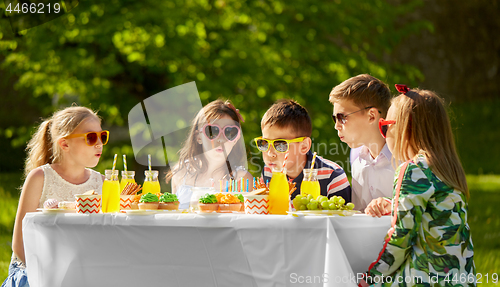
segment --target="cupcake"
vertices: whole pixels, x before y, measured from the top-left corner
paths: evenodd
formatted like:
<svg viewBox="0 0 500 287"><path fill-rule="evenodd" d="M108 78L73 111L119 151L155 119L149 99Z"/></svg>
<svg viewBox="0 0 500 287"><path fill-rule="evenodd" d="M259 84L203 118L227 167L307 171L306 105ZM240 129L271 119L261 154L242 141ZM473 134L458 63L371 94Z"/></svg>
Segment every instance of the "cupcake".
<svg viewBox="0 0 500 287"><path fill-rule="evenodd" d="M43 205L45 209L57 209L59 203L57 199L47 199L44 203Z"/></svg>
<svg viewBox="0 0 500 287"><path fill-rule="evenodd" d="M179 202L177 197L175 194L169 193L165 192L167 193L162 194L159 199L160 203L159 204L159 209L166 210L178 210L179 204Z"/></svg>
<svg viewBox="0 0 500 287"><path fill-rule="evenodd" d="M142 195L139 201L138 208L141 210L154 210L158 209L159 205L159 199L157 195L151 193L147 193L147 194Z"/></svg>
<svg viewBox="0 0 500 287"><path fill-rule="evenodd" d="M243 204L241 199L243 199L242 195L238 195L238 196L231 194L220 194L220 193L216 195L219 203L219 208L220 212L237 212L241 211Z"/></svg>
<svg viewBox="0 0 500 287"><path fill-rule="evenodd" d="M199 203L198 205L200 212L217 212L219 205L217 202L217 197L213 194L209 194L207 193L199 199Z"/></svg>

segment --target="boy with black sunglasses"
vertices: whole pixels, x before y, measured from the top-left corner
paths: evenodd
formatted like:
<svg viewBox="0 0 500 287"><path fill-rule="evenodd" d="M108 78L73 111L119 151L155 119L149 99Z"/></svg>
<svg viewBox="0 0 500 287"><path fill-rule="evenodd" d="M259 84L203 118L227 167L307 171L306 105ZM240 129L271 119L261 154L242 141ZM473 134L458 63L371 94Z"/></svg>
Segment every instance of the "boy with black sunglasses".
<svg viewBox="0 0 500 287"><path fill-rule="evenodd" d="M262 137L255 138L255 142L258 148L262 153L265 164L263 172L263 177L265 181L271 181L272 173L273 168L282 169L285 156L288 152L288 157L286 163L286 174L288 181L293 180L296 184L297 189L290 197L291 200L300 193L300 187L304 176L302 170L311 168L312 154L310 150L312 143L310 136L312 132L312 125L311 120L306 109L296 102L292 100L287 100L283 99L278 101L267 110L261 121ZM351 202L351 188L345 173L343 169L335 163L319 156L317 156L313 167L318 171L318 180L320 185L321 195L330 197L334 195L342 196L346 202Z"/></svg>
<svg viewBox="0 0 500 287"><path fill-rule="evenodd" d="M358 157L351 159L352 167L352 178L353 200L356 210L364 211L367 205L374 199L381 197L392 197L392 189L394 177L394 169L391 163L392 156L379 129L379 120L386 117L392 96L387 85L375 77L366 74L362 74L346 80L334 88L329 95L329 101L334 105L332 117L340 140L346 143Z"/></svg>

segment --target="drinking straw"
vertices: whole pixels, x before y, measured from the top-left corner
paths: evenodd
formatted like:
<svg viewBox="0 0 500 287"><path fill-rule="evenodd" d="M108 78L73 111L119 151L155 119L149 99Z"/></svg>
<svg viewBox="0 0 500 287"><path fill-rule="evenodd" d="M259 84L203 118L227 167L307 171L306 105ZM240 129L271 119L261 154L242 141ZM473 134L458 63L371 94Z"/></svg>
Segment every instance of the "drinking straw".
<svg viewBox="0 0 500 287"><path fill-rule="evenodd" d="M149 170L151 173L151 156L152 155L148 154L148 162Z"/></svg>
<svg viewBox="0 0 500 287"><path fill-rule="evenodd" d="M232 180L233 176L232 171L228 158L228 157L225 150L224 144L221 145L223 151L224 157L226 160L226 164L228 169L229 175Z"/></svg>
<svg viewBox="0 0 500 287"><path fill-rule="evenodd" d="M287 152L285 155L285 156L282 167L282 171L280 172L285 173L286 173L286 171L285 167L288 157L289 153Z"/></svg>
<svg viewBox="0 0 500 287"><path fill-rule="evenodd" d="M114 158L112 169L112 173L111 173L112 175L112 179L114 176L114 172L116 165L117 157L117 153L116 155L115 153Z"/></svg>
<svg viewBox="0 0 500 287"><path fill-rule="evenodd" d="M310 172L309 174L308 181L311 181L312 175L314 168L315 161L317 154L317 152L314 152L311 164Z"/></svg>
<svg viewBox="0 0 500 287"><path fill-rule="evenodd" d="M127 172L127 167L126 156L127 155L123 154L123 161L124 167L124 171Z"/></svg>

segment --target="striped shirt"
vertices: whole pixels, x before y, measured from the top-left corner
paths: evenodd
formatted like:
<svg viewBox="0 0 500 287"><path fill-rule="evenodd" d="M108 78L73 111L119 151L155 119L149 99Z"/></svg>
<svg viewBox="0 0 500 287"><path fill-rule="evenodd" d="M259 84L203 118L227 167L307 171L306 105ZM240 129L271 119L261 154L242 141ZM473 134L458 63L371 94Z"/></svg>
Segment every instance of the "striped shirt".
<svg viewBox="0 0 500 287"><path fill-rule="evenodd" d="M318 181L320 185L321 195L328 196L329 198L335 195L343 197L346 202L351 202L351 187L347 177L343 169L337 164L320 156L317 156L315 161L314 168L318 170ZM296 183L297 190L292 195L289 199L294 199L296 195L300 194L300 187L304 176L302 172L292 181ZM272 175L272 171L268 166L264 166L263 177L265 182L270 181ZM311 163L313 154L310 150L307 154L307 161L304 168L307 169L311 168ZM287 179L290 180L290 179L287 175Z"/></svg>

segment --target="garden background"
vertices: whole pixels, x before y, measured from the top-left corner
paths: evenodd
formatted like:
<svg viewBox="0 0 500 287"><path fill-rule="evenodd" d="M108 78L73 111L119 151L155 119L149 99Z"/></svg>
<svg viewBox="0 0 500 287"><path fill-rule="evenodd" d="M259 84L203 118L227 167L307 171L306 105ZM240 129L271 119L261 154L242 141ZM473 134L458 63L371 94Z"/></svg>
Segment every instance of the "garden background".
<svg viewBox="0 0 500 287"><path fill-rule="evenodd" d="M348 149L338 138L331 122L332 107L327 97L333 87L349 77L362 73L368 73L383 80L393 88L396 83L433 90L446 99L460 156L467 174L470 190L469 221L475 246L477 272L484 274L500 273L500 219L495 211L500 204L500 119L498 115L500 83L500 30L500 1L365 0L351 1L182 0L144 1L117 0L101 1L62 1L61 15L51 21L39 15L13 16L6 9L11 1L0 2L0 281L6 277L11 253L11 235L21 185L25 148L36 124L56 110L76 103L98 110L105 128L111 131L110 141L96 170L102 172L111 166L113 154L127 154L130 168L136 170L136 180L141 183L143 167L134 162L126 118L132 107L155 93L195 80L203 105L220 97L231 99L246 120L243 127L249 160L261 158L250 139L260 135L260 117L277 98L293 98L307 108L313 120L313 140L317 147L335 145L340 149L320 151L323 156L339 163L349 172ZM254 160L248 167L258 177ZM169 185L162 183L162 191L169 191Z"/></svg>

